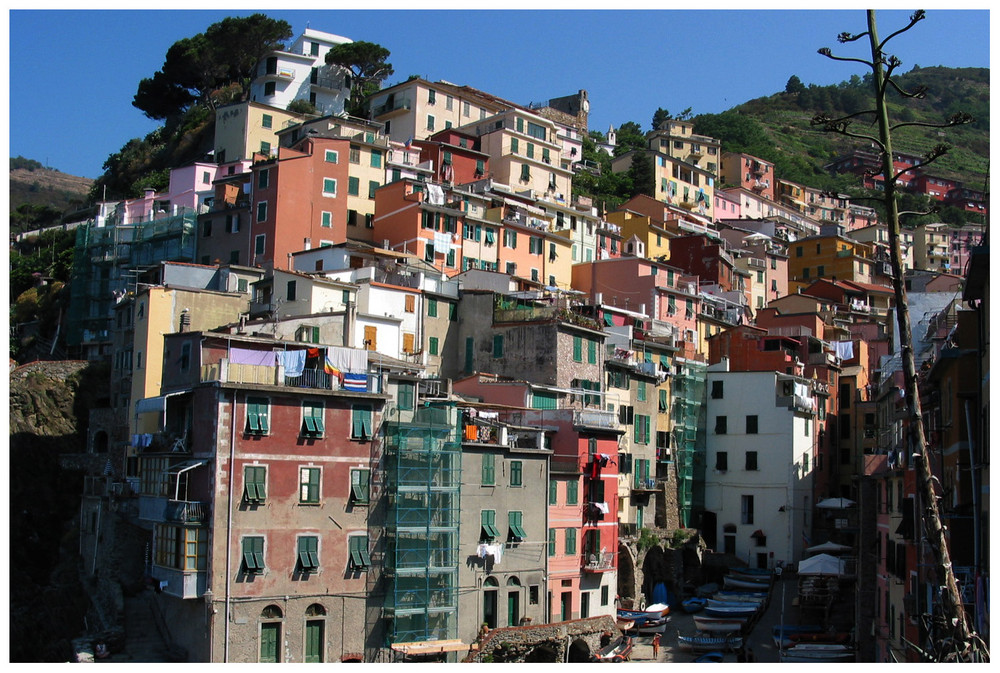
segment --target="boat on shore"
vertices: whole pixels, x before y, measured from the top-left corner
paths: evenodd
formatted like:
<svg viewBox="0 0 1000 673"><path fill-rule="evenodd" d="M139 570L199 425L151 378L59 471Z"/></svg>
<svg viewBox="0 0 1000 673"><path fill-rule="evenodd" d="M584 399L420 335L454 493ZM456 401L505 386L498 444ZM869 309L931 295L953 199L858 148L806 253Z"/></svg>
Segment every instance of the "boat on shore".
<svg viewBox="0 0 1000 673"><path fill-rule="evenodd" d="M844 662L853 660L855 656L853 649L846 645L834 644L798 644L792 647L779 651L779 661L786 663L795 663Z"/></svg>
<svg viewBox="0 0 1000 673"><path fill-rule="evenodd" d="M714 599L708 599L706 607L731 607L743 609L750 609L759 610L763 605L763 601L733 601Z"/></svg>
<svg viewBox="0 0 1000 673"><path fill-rule="evenodd" d="M775 646L780 649L792 647L796 643L790 638L796 634L812 634L823 633L826 629L818 625L803 625L785 624L783 625L774 625L772 628L772 635Z"/></svg>
<svg viewBox="0 0 1000 673"><path fill-rule="evenodd" d="M707 602L706 598L695 596L682 601L682 608L687 613L695 613L700 611L706 606Z"/></svg>
<svg viewBox="0 0 1000 673"><path fill-rule="evenodd" d="M691 636L685 636L678 633L678 646L681 651L731 651L740 648L743 644L743 640L741 636L715 636L702 634Z"/></svg>
<svg viewBox="0 0 1000 673"><path fill-rule="evenodd" d="M695 616L694 620L697 630L718 633L729 633L741 631L747 622L747 618L737 617L730 617L722 618L703 616Z"/></svg>
<svg viewBox="0 0 1000 673"><path fill-rule="evenodd" d="M707 616L726 619L733 618L744 618L749 619L755 616L758 612L757 607L749 604L745 607L721 606L707 606L704 611Z"/></svg>
<svg viewBox="0 0 1000 673"><path fill-rule="evenodd" d="M746 573L735 571L730 571L728 577L756 583L762 587L766 587L770 585L772 578L770 575L765 575Z"/></svg>
<svg viewBox="0 0 1000 673"><path fill-rule="evenodd" d="M734 590L722 590L715 593L712 597L712 599L729 602L735 602L766 603L768 600L768 593L748 590Z"/></svg>
<svg viewBox="0 0 1000 673"><path fill-rule="evenodd" d="M758 592L767 590L769 586L768 583L760 583L762 582L727 575L723 578L724 586L728 589L739 589L750 590Z"/></svg>
<svg viewBox="0 0 1000 673"><path fill-rule="evenodd" d="M632 637L623 634L619 639L603 648L594 655L591 660L595 662L622 662L627 660L633 649L634 641Z"/></svg>

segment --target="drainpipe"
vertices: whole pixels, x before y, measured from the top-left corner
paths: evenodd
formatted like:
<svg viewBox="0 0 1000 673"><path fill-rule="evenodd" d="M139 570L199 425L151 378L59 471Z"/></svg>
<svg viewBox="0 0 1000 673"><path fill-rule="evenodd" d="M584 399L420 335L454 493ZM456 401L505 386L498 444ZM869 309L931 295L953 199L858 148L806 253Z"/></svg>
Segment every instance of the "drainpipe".
<svg viewBox="0 0 1000 673"><path fill-rule="evenodd" d="M233 524L233 483L236 428L236 407L237 393L234 389L231 411L231 431L229 461L227 526L226 533L226 571L225 610L225 623L224 656L223 663L229 663L231 588L231 577L232 545L231 536Z"/></svg>

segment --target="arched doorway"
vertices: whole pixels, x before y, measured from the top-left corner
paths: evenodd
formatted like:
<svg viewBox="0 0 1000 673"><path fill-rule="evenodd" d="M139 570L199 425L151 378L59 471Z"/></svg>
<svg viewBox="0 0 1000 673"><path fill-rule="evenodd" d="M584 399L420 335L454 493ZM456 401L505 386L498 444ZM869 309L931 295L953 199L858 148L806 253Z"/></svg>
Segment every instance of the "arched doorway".
<svg viewBox="0 0 1000 673"><path fill-rule="evenodd" d="M590 649L586 642L581 639L576 639L571 645L568 652L567 659L568 663L573 663L590 662Z"/></svg>
<svg viewBox="0 0 1000 673"><path fill-rule="evenodd" d="M487 577L483 583L484 592L483 597L483 612L482 621L491 629L496 628L498 624L498 604L499 584L496 578L492 577Z"/></svg>
<svg viewBox="0 0 1000 673"><path fill-rule="evenodd" d="M103 454L108 452L108 434L102 430L94 433L92 449L93 447L93 453Z"/></svg>
<svg viewBox="0 0 1000 673"><path fill-rule="evenodd" d="M283 614L280 608L275 605L269 605L263 609L260 618L260 641L259 661L263 663L279 663L281 659L282 620Z"/></svg>
<svg viewBox="0 0 1000 673"><path fill-rule="evenodd" d="M507 581L507 626L517 626L520 618L520 597L521 587L520 583L516 577L510 577Z"/></svg>
<svg viewBox="0 0 1000 673"><path fill-rule="evenodd" d="M304 654L304 662L309 663L322 663L325 659L325 622L326 610L321 604L312 604L306 610Z"/></svg>

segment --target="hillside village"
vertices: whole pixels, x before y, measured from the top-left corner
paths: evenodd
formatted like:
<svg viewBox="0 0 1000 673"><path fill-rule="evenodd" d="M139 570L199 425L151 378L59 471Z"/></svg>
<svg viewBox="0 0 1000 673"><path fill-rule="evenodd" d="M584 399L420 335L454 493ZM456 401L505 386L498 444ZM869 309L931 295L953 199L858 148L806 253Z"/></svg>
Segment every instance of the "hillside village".
<svg viewBox="0 0 1000 673"><path fill-rule="evenodd" d="M801 596L823 610L839 604L851 614L859 662L924 661L943 635L907 434L887 228L870 206L783 179L768 162L694 133L691 121L669 119L647 135L648 148L613 156L612 171L628 171L636 155L653 160L655 193L637 195L612 211L573 191L574 176L600 168L582 160L590 106L585 90L526 107L467 86L412 78L371 95L367 120L343 114L351 81L321 56L345 38L311 29L260 63L249 99L217 109L213 154L171 170L169 190L100 205L97 216L78 223L66 340L72 357L111 365L108 404L89 413L86 451L97 458L82 495L80 547L86 574L96 577L107 549L102 526L128 524L148 546L144 560L153 609L177 657L200 662L587 660L620 608L648 606L668 591L674 606L732 566L794 569L822 549L837 549L837 580L824 591ZM903 260L926 428L945 526L959 543L950 550L968 615L981 635L988 635L988 370L988 247L982 226L940 223L903 231ZM916 170L908 188L985 216L984 193ZM860 149L828 165L878 190L875 156ZM565 629L532 651L517 630L555 624ZM288 111L294 100L309 100L319 116ZM897 155L897 171L920 159ZM612 128L602 149L615 155Z"/></svg>

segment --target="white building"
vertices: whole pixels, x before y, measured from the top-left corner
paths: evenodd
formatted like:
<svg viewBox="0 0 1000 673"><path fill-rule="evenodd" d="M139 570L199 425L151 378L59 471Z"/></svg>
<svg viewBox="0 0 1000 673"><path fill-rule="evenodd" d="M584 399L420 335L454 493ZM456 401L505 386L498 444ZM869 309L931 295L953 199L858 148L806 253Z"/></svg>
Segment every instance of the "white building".
<svg viewBox="0 0 1000 673"><path fill-rule="evenodd" d="M350 73L341 67L327 65L325 59L330 49L339 44L353 42L348 38L307 28L286 51L275 51L264 58L258 65L257 76L251 84L251 101L283 109L296 99L311 102L322 116L341 114L350 95Z"/></svg>
<svg viewBox="0 0 1000 673"><path fill-rule="evenodd" d="M728 360L707 368L707 408L704 534L710 546L745 559L750 567L766 568L801 561L812 526L812 473L817 442L815 429L816 401L810 381L804 378L771 372L728 372Z"/></svg>

